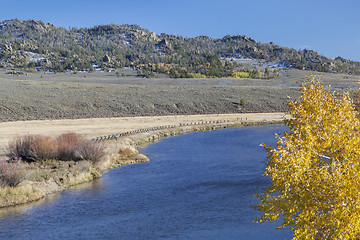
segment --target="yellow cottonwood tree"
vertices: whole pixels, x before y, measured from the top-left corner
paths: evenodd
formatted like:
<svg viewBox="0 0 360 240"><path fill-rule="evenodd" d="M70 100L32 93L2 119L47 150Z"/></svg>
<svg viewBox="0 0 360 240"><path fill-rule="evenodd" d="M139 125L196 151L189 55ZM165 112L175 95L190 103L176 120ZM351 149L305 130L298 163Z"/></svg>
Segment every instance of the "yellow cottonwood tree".
<svg viewBox="0 0 360 240"><path fill-rule="evenodd" d="M290 102L291 119L286 122L290 129L281 136L277 136L278 140L276 148L265 146L268 154L266 165L265 175L271 178L271 185L263 193L258 195L260 202L255 208L261 213L258 222L276 220L281 214L284 220L278 228L291 227L295 239L360 239L360 123L357 112L348 93L337 94L325 88L314 76L304 82L301 89L302 94L299 100Z"/></svg>

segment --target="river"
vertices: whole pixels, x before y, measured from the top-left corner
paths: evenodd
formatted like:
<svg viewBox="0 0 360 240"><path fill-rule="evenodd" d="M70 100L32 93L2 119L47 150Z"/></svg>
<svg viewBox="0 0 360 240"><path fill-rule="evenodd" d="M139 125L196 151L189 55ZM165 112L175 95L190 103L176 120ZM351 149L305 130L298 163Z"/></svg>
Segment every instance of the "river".
<svg viewBox="0 0 360 240"><path fill-rule="evenodd" d="M276 145L275 133L282 133L287 127L275 125L235 128L193 133L167 138L140 150L150 158L151 162L125 166L106 172L101 179L74 187L66 191L52 195L38 203L0 210L0 239L292 239L291 230L275 230L281 222L267 223L255 223L251 221L259 214L250 207L258 201L252 194L260 193L269 184L269 180L262 176L264 170L265 150L258 144L263 143Z"/></svg>

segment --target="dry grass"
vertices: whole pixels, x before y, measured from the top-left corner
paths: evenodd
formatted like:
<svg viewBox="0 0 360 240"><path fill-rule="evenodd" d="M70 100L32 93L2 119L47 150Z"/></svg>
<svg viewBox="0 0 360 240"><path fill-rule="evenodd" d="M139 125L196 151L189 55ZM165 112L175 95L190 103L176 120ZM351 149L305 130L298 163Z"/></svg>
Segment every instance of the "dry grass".
<svg viewBox="0 0 360 240"><path fill-rule="evenodd" d="M138 151L137 150L133 148L128 147L126 148L121 151L119 151L120 156L125 159L133 156L136 154L138 154Z"/></svg>
<svg viewBox="0 0 360 240"><path fill-rule="evenodd" d="M67 180L67 185L72 186L87 182L88 182L96 178L92 172L90 171L88 172L84 172L74 176L69 176L69 178Z"/></svg>
<svg viewBox="0 0 360 240"><path fill-rule="evenodd" d="M71 170L72 173L76 174L81 173L88 172L91 167L91 163L89 161L83 160L85 161L80 161L76 162L72 165L70 170Z"/></svg>
<svg viewBox="0 0 360 240"><path fill-rule="evenodd" d="M102 73L98 72L73 74L68 73L54 74L33 74L17 76L11 76L4 71L0 70L0 84L3 91L0 98L3 107L0 121L8 121L38 119L62 119L95 118L143 116L209 114L249 112L282 112L288 110L286 96L297 97L299 84L305 75L320 74L314 72L289 69L279 78L269 80L265 79L182 79L164 78L148 79L128 77L120 78L114 73ZM324 84L346 89L350 85L356 88L356 83L360 76L339 74L321 73ZM238 103L241 98L246 100L245 106L240 108Z"/></svg>
<svg viewBox="0 0 360 240"><path fill-rule="evenodd" d="M149 161L148 159L131 146L122 147L121 150L111 149L104 149L104 146L90 141L84 140L81 135L73 134L66 134L58 137L56 143L61 142L63 147L68 146L74 151L78 151L80 157L73 160L59 161L54 158L50 160L39 160L26 163L28 174L25 181L21 182L17 187L0 187L0 207L11 206L24 203L28 203L42 198L47 194L63 190L71 186L87 182L100 177L105 170L126 164ZM30 155L33 156L46 156L45 153L52 153L53 149L54 143L53 139L47 137L31 136L27 136L24 142L22 138L17 142L32 143L27 145L30 149L34 149L38 152L44 153L44 155ZM65 156L74 156L72 152L66 153L67 155L63 152ZM18 162L10 166L20 166ZM88 160L78 160L83 158ZM21 147L26 147L20 144ZM108 155L105 157L105 152Z"/></svg>
<svg viewBox="0 0 360 240"><path fill-rule="evenodd" d="M15 187L17 188L10 187L0 188L0 207L12 206L20 204L27 203L40 199L44 197L44 193L37 189L33 187L32 187L30 183L21 186Z"/></svg>
<svg viewBox="0 0 360 240"><path fill-rule="evenodd" d="M142 162L146 162L150 160L145 156L146 155L141 154L134 148L130 146L129 146L120 151L116 154L114 154L110 157L112 157L112 162L118 166L129 164L137 163Z"/></svg>

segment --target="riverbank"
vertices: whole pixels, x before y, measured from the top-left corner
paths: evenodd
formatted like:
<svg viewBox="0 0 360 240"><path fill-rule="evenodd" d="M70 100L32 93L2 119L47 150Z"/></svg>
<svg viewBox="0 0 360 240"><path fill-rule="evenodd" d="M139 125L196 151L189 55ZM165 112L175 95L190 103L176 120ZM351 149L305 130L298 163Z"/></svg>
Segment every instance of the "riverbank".
<svg viewBox="0 0 360 240"><path fill-rule="evenodd" d="M139 148L140 152L148 156L152 160L147 163L135 164L106 171L100 179L72 187L64 191L49 195L45 198L30 204L0 209L0 218L3 224L2 238L10 236L14 239L20 239L25 236L31 240L40 234L43 239L50 238L85 239L90 238L117 239L119 235L123 239L160 239L166 237L172 239L259 239L271 236L271 239L292 239L279 234L284 231L276 230L277 222L257 224L251 221L259 214L250 205L256 200L253 195L262 191L269 183L263 176L263 161L266 156L265 150L259 146L260 142L273 146L276 142L275 133L284 132L287 128L283 125L268 125L223 129L186 134L163 139Z"/></svg>
<svg viewBox="0 0 360 240"><path fill-rule="evenodd" d="M283 121L285 114L281 112L275 113L251 113L229 114L184 115L158 116L130 117L106 118L71 119L57 120L38 120L26 121L4 122L0 122L0 156L6 152L6 148L9 142L15 138L21 136L28 134L39 134L53 137L66 132L75 132L84 135L86 138L91 139L98 137L134 131L139 129L152 128L163 126L174 125L176 128L162 129L156 130L144 133L140 133L130 136L130 139L145 138L149 135L156 134L157 131L162 132L167 130L171 131L179 129L191 129L196 126L189 123L212 122L206 125L214 126L223 124L226 120L226 124L240 125L246 123L266 122L266 123Z"/></svg>
<svg viewBox="0 0 360 240"><path fill-rule="evenodd" d="M0 207L4 207L27 203L40 199L52 193L64 190L72 186L92 180L101 176L104 171L126 164L130 164L148 161L147 157L141 154L136 150L136 146L143 143L150 142L165 137L197 131L209 130L218 128L235 127L251 125L282 123L287 116L283 113L254 113L252 114L225 114L203 115L189 115L149 117L109 118L103 119L99 118L93 119L67 120L53 120L10 122L0 123L0 148L5 160L6 144L13 138L27 134L38 134L54 136L61 133L68 132L75 132L81 134L90 139L97 139L101 138L106 147L107 154L103 161L94 165L90 165L84 161L78 162L66 162L61 163L53 161L46 161L38 165L32 164L27 165L31 173L17 188L6 187L0 189ZM108 136L119 136L114 139ZM142 129L148 129L148 131L139 131ZM123 136L121 133L130 133Z"/></svg>

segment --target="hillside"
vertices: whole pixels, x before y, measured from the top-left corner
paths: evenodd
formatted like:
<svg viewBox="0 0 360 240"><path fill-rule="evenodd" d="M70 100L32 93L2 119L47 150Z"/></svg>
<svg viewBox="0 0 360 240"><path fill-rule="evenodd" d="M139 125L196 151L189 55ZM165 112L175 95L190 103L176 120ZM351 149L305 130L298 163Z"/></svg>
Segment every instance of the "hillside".
<svg viewBox="0 0 360 240"><path fill-rule="evenodd" d="M238 79L234 78L202 79L184 79L156 78L150 79L140 78L130 74L135 71L123 69L119 71L126 76L119 76L114 72L105 72L97 71L92 73L82 72L75 74L69 72L56 74L40 72L23 75L12 75L0 70L0 122L9 121L49 119L111 118L118 117L213 114L236 113L273 112L288 112L288 96L295 100L299 95L299 83L303 81L304 76L314 74L314 72L294 69L283 70L281 77L270 79ZM357 88L358 76L341 74L322 73L322 80L326 85L330 85L336 91L346 90L350 87Z"/></svg>
<svg viewBox="0 0 360 240"><path fill-rule="evenodd" d="M226 36L220 39L215 39L205 36L189 38L163 33L159 35L149 31L136 25L103 25L90 28L76 28L68 29L57 27L51 24L33 20L23 21L17 19L0 22L0 68L16 70L61 72L68 71L87 71L119 69L126 67L137 70L138 75L148 77L156 76L153 73L163 73L175 77L234 77L238 76L266 78L276 76L276 68L280 66L284 68L292 67L298 69L335 73L360 74L360 63L338 57L334 59L328 58L312 50L297 50L277 45L273 43L262 43L245 36ZM248 64L245 60L257 60L256 64ZM242 73L236 76L236 72Z"/></svg>

